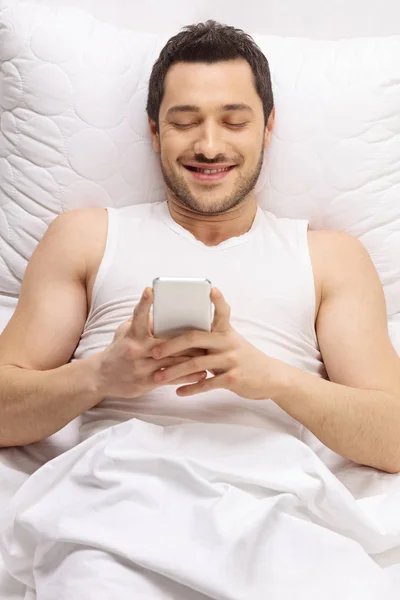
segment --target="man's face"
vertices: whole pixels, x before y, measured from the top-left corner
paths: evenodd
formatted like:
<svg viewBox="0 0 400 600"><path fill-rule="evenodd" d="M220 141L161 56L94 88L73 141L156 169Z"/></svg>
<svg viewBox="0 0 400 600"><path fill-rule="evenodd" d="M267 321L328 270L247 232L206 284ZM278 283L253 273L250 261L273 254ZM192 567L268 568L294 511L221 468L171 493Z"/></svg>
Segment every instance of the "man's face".
<svg viewBox="0 0 400 600"><path fill-rule="evenodd" d="M169 197L173 196L179 202L191 210L203 214L217 214L231 209L248 197L257 182L263 162L264 148L269 144L273 122L273 113L265 129L262 102L256 91L250 65L243 58L213 63L176 63L169 69L165 81L165 91L159 114L159 136L157 135L154 122L150 121L154 149L160 153L161 168ZM208 175L197 169L213 169L227 166L228 170L218 174ZM195 162L197 167L189 166Z"/></svg>

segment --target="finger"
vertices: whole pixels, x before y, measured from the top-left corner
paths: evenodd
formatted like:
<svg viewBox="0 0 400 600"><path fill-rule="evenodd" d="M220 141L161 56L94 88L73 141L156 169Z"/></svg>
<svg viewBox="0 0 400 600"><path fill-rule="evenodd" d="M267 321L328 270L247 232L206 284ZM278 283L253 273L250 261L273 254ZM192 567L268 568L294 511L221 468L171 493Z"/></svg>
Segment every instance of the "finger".
<svg viewBox="0 0 400 600"><path fill-rule="evenodd" d="M159 370L154 373L154 380L158 383L163 382L168 383L178 378L186 376L194 372L205 371L216 368L225 370L228 368L226 356L216 354L218 355L209 355L202 357L197 357L166 368L160 371Z"/></svg>
<svg viewBox="0 0 400 600"><path fill-rule="evenodd" d="M153 301L153 295L152 288L146 287L139 301L134 310L133 315L132 323L129 331L130 335L136 339L143 339L148 338L150 309Z"/></svg>
<svg viewBox="0 0 400 600"><path fill-rule="evenodd" d="M149 314L149 320L148 329L149 335L154 337L154 328L153 315L151 314Z"/></svg>
<svg viewBox="0 0 400 600"><path fill-rule="evenodd" d="M163 369L184 363L190 360L190 357L186 356L180 356L178 357L167 357L159 361L157 361L151 358L146 359L146 363L144 368L146 372L151 373L156 373L159 369ZM193 372L193 368L192 370L189 372Z"/></svg>
<svg viewBox="0 0 400 600"><path fill-rule="evenodd" d="M188 349L185 351L180 352L175 354L174 356L183 356L190 357L203 356L207 354L207 350L203 349L198 349L194 348L192 349Z"/></svg>
<svg viewBox="0 0 400 600"><path fill-rule="evenodd" d="M188 349L176 353L172 356L183 356L187 358L192 357L199 356L203 356L207 354L207 350L199 348L186 348ZM151 346L149 347L153 348L162 344L168 340L159 338L157 340L153 338ZM150 315L150 321L152 324L152 315ZM151 348L150 351L151 354Z"/></svg>
<svg viewBox="0 0 400 600"><path fill-rule="evenodd" d="M168 384L169 385L176 385L184 383L190 383L202 381L207 377L207 372L203 371L198 373L194 373L185 377L180 378L173 381Z"/></svg>
<svg viewBox="0 0 400 600"><path fill-rule="evenodd" d="M230 327L230 307L222 294L217 288L213 288L211 292L211 299L213 303L215 308L213 321L212 326L212 331L222 333L229 331Z"/></svg>
<svg viewBox="0 0 400 600"><path fill-rule="evenodd" d="M117 340L125 336L126 336L130 329L131 325L132 319L129 319L118 326L115 332L114 336L114 340Z"/></svg>
<svg viewBox="0 0 400 600"><path fill-rule="evenodd" d="M211 377L200 382L196 383L192 385L187 385L177 388L176 392L178 396L189 396L209 391L213 389L224 388L226 387L226 382L225 375L221 375L216 377Z"/></svg>
<svg viewBox="0 0 400 600"><path fill-rule="evenodd" d="M168 356L175 355L181 352L186 352L194 348L208 350L221 351L226 348L226 341L218 336L214 336L210 333L195 330L188 332L153 347L152 355L156 360Z"/></svg>
<svg viewBox="0 0 400 600"><path fill-rule="evenodd" d="M148 375L152 375L153 374L161 369L163 369L184 363L192 359L190 356L175 356L171 357L167 357L160 360L156 360L150 357L142 359L140 367L140 371ZM195 370L193 369L189 372L191 373Z"/></svg>

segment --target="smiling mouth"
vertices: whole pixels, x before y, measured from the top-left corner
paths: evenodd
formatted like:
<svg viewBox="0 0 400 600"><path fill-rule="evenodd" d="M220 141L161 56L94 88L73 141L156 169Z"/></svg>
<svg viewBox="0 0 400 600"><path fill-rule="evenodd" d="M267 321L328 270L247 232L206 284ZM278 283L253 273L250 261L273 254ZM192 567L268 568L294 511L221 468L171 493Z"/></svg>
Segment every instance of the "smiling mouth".
<svg viewBox="0 0 400 600"><path fill-rule="evenodd" d="M186 169L190 170L191 171L199 172L209 174L214 174L220 172L231 170L235 165L232 165L224 168L218 169L213 169L211 166L209 167L200 168L196 167L188 166L184 165Z"/></svg>
<svg viewBox="0 0 400 600"><path fill-rule="evenodd" d="M189 171L193 177L197 180L205 182L211 182L221 180L227 176L237 165L232 165L225 168L217 169L212 169L212 167L207 167L201 168L189 166L184 165L185 169Z"/></svg>

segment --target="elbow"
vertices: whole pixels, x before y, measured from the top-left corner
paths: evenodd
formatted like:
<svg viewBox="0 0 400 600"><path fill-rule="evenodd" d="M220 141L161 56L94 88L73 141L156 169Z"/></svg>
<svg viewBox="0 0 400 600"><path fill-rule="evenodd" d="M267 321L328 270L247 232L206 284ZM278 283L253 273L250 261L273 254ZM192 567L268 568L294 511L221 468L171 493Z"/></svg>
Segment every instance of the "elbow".
<svg viewBox="0 0 400 600"><path fill-rule="evenodd" d="M370 463L369 466L371 466L381 471L391 474L399 474L400 472L400 459L393 459L386 461L381 461L377 462L374 464Z"/></svg>
<svg viewBox="0 0 400 600"><path fill-rule="evenodd" d="M23 444L19 444L18 445L17 440L12 439L12 437L6 433L0 431L0 450L12 447L16 447Z"/></svg>
<svg viewBox="0 0 400 600"><path fill-rule="evenodd" d="M398 462L396 463L388 465L390 466L385 466L385 467L381 469L387 473L392 474L399 474L400 472L400 463Z"/></svg>
<svg viewBox="0 0 400 600"><path fill-rule="evenodd" d="M356 461L358 464L373 468L386 473L391 474L400 474L400 458L392 455L389 459L389 457L377 459L373 460L371 456L371 460Z"/></svg>

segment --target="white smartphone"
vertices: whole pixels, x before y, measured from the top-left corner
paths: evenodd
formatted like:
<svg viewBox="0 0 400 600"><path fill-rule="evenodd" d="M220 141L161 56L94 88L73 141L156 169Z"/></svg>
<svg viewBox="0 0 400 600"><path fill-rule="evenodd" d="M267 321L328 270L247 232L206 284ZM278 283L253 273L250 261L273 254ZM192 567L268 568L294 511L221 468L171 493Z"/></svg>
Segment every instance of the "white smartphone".
<svg viewBox="0 0 400 600"><path fill-rule="evenodd" d="M153 321L154 337L159 338L169 338L177 336L188 330L194 330L211 331L212 317L212 303L210 297L212 286L210 280L203 278L160 277L153 280Z"/></svg>

